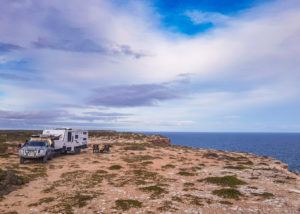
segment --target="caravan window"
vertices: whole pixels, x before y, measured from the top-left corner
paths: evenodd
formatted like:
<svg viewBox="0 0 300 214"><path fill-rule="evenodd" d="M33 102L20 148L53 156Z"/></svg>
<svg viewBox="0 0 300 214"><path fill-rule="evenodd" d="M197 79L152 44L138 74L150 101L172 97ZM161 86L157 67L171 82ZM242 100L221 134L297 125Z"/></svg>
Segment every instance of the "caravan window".
<svg viewBox="0 0 300 214"><path fill-rule="evenodd" d="M75 139L78 139L78 135L75 135Z"/></svg>
<svg viewBox="0 0 300 214"><path fill-rule="evenodd" d="M72 140L72 132L68 132L68 142L71 142Z"/></svg>
<svg viewBox="0 0 300 214"><path fill-rule="evenodd" d="M84 135L88 134L86 133L88 132L83 132Z"/></svg>

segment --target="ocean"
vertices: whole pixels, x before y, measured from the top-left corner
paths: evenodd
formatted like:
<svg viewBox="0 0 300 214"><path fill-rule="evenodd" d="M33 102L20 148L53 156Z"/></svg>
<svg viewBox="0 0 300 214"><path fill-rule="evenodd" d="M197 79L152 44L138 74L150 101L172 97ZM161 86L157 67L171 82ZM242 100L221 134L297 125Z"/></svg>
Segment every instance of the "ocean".
<svg viewBox="0 0 300 214"><path fill-rule="evenodd" d="M233 151L246 152L255 154L263 156L268 156L280 160L285 163L289 165L289 170L293 171L300 172L300 133L212 133L178 132L151 132L151 134L160 134L166 136L170 138L172 143L178 145L200 148L207 148L219 150L229 151Z"/></svg>

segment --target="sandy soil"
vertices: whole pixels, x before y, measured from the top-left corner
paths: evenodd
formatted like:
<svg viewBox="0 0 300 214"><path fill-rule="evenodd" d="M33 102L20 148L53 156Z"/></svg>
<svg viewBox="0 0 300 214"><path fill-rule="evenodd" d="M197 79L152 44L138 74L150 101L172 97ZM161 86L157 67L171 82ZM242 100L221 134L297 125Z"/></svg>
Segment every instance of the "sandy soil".
<svg viewBox="0 0 300 214"><path fill-rule="evenodd" d="M28 170L34 173L42 168L43 172L29 182L6 195L0 201L0 213L19 213L23 214L30 213L275 213L300 213L300 176L288 171L286 165L273 159L241 153L228 153L219 151L196 149L172 146L155 146L151 144L136 144L125 143L115 143L108 154L93 154L91 147L77 155L58 156L46 164L38 163L27 163L19 166L17 154L6 158L0 158L1 169L12 168L20 172ZM102 139L91 139L90 144L114 143ZM223 182L224 176L231 176L239 180L237 181ZM218 194L218 190L235 190L229 194Z"/></svg>

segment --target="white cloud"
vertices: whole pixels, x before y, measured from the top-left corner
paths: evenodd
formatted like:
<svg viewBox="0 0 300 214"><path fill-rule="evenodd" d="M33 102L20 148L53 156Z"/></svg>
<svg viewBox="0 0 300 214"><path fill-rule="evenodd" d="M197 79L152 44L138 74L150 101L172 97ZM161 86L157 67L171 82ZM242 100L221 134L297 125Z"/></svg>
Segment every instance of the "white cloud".
<svg viewBox="0 0 300 214"><path fill-rule="evenodd" d="M212 23L213 24L223 24L229 21L230 17L224 15L220 13L208 12L199 11L195 10L190 10L185 12L185 15L190 18L190 19L193 23L197 25L202 24Z"/></svg>
<svg viewBox="0 0 300 214"><path fill-rule="evenodd" d="M41 85L20 83L17 87L6 81L0 88L10 96L0 100L6 106L19 106L15 108L34 108L38 106L66 104L84 104L95 88L117 85L160 83L171 81L177 78L179 74L188 73L193 74L190 88L186 85L186 98L179 101L168 101L156 107L135 109L117 110L137 114L131 118L135 121L177 121L182 127L200 125L202 116L233 115L235 110L247 111L254 106L263 107L276 103L284 102L288 99L298 99L299 93L297 84L300 80L299 46L300 40L300 5L295 1L288 1L284 6L280 1L255 8L229 18L225 15L191 10L186 13L195 24L211 22L223 26L198 35L188 36L168 32L158 26L159 17L149 5L135 1L124 7L120 7L108 1L58 1L27 1L5 2L6 10L0 14L0 41L12 43L26 47L21 53L16 53L14 57L24 57L31 60L41 79ZM133 50L147 55L138 59L125 55L112 55L100 53L87 53L48 49L36 49L32 43L43 37L71 39L77 45L77 41L88 39L99 45L127 45ZM220 91L218 84L212 85L216 92L212 93L204 93L201 88L202 82L226 82L237 85L232 88L247 86L245 91L227 90ZM7 56L0 56L0 62L7 60ZM126 118L126 124L137 124ZM172 112L172 116L167 112Z"/></svg>

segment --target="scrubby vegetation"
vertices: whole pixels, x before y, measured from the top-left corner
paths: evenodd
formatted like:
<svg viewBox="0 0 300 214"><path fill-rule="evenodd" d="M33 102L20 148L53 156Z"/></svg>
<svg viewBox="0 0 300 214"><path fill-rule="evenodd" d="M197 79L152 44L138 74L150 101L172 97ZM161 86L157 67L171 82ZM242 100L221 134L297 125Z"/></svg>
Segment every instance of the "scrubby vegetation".
<svg viewBox="0 0 300 214"><path fill-rule="evenodd" d="M122 168L122 166L118 165L113 165L108 168L111 170L118 170Z"/></svg>
<svg viewBox="0 0 300 214"><path fill-rule="evenodd" d="M206 182L218 185L225 186L234 187L239 185L243 185L247 183L243 181L234 176L224 176L222 177L209 177L198 181L206 181Z"/></svg>
<svg viewBox="0 0 300 214"><path fill-rule="evenodd" d="M120 199L116 201L115 202L116 208L121 210L126 211L132 208L141 208L142 206L142 202L138 201L139 200L125 199Z"/></svg>
<svg viewBox="0 0 300 214"><path fill-rule="evenodd" d="M55 198L53 197L48 197L44 198L39 199L39 201L38 202L29 204L28 206L38 206L44 203L49 203L55 200Z"/></svg>
<svg viewBox="0 0 300 214"><path fill-rule="evenodd" d="M250 206L264 206L268 201L264 203L258 202L272 198L277 199L275 193L282 191L280 197L289 194L284 188L298 183L297 176L279 169L275 172L276 167L272 162L268 165L272 170L265 170L258 164L264 160L241 153L229 153L220 151L195 149L177 146L160 147L140 140L124 142L117 140L124 135L114 134L98 139L91 139L92 143L104 143L106 137L113 146L110 154L92 154L91 147L79 155L59 156L48 164L18 164L17 155L12 154L18 150L9 146L5 149L12 155L7 159L1 157L0 161L5 165L0 172L0 185L7 170L13 172L16 177L22 179L20 183L11 185L13 190L26 183L20 191L3 197L1 204L6 204L13 208L3 208L10 212L16 210L20 213L21 209L28 208L24 212L35 209L41 212L74 214L72 213L94 213L98 212L119 213L179 213L196 211L201 209L213 212L216 207L230 213L236 205L245 210ZM36 186L41 180L31 183L30 181L48 174L47 182L40 182L44 184L40 189ZM274 185L276 181L285 182L285 185ZM288 204L295 207L295 199ZM277 201L282 207L287 206L279 200ZM38 196L29 198L35 191ZM268 186L261 187L266 180ZM235 200L242 198L243 204ZM265 191L271 189L274 194ZM256 179L252 183L250 179ZM247 182L247 186L241 187ZM32 193L26 194L33 189ZM89 136L93 138L93 133Z"/></svg>
<svg viewBox="0 0 300 214"><path fill-rule="evenodd" d="M190 182L187 182L183 184L185 188L186 187L191 187L195 186L195 184Z"/></svg>
<svg viewBox="0 0 300 214"><path fill-rule="evenodd" d="M252 195L262 197L260 198L267 199L275 197L274 196L274 194L268 192L265 192L261 193L252 193Z"/></svg>
<svg viewBox="0 0 300 214"><path fill-rule="evenodd" d="M147 135L142 133L122 132L111 131L103 130L90 130L89 132L89 136L95 138L99 138L114 139L118 140L119 139L124 139L136 141L140 141L141 142L147 140L153 144L155 144L159 146L164 146L170 143L168 139L166 137L159 135ZM160 144L160 142L163 142L163 144Z"/></svg>
<svg viewBox="0 0 300 214"><path fill-rule="evenodd" d="M195 176L196 174L191 172L185 171L179 171L178 174L182 176Z"/></svg>
<svg viewBox="0 0 300 214"><path fill-rule="evenodd" d="M164 193L167 193L167 191L162 187L158 185L152 185L154 186L149 186L140 188L141 191L142 189L142 191L151 193L151 196L150 196L152 199L161 197Z"/></svg>
<svg viewBox="0 0 300 214"><path fill-rule="evenodd" d="M215 190L211 193L213 194L223 198L234 199L240 199L238 198L242 195L238 190L231 188L226 188L224 189Z"/></svg>
<svg viewBox="0 0 300 214"><path fill-rule="evenodd" d="M18 186L20 186L24 184L29 180L25 178L26 177L20 175L14 170L4 170L0 169L0 197L10 192L16 188Z"/></svg>
<svg viewBox="0 0 300 214"><path fill-rule="evenodd" d="M145 136L144 134L140 133L141 134L130 132L118 132L114 131L100 130L90 130L89 132L89 136L91 137L100 138L98 137L113 138L123 138L137 140L143 140Z"/></svg>
<svg viewBox="0 0 300 214"><path fill-rule="evenodd" d="M124 157L123 160L128 163L134 163L138 162L147 161L155 159L156 159L158 158L148 155L133 155L129 157Z"/></svg>
<svg viewBox="0 0 300 214"><path fill-rule="evenodd" d="M138 143L140 144L134 143L136 144L131 144L127 146L126 146L122 149L126 150L139 151L143 151L147 149L145 147L148 145L146 144L142 143L144 144Z"/></svg>
<svg viewBox="0 0 300 214"><path fill-rule="evenodd" d="M33 135L41 133L41 131L35 130L0 130L0 143L3 142L14 142L16 141L22 143L28 138L32 135Z"/></svg>
<svg viewBox="0 0 300 214"><path fill-rule="evenodd" d="M188 200L189 204L198 206L202 206L204 205L203 203L203 199L195 195L187 194L185 194L184 197Z"/></svg>
<svg viewBox="0 0 300 214"><path fill-rule="evenodd" d="M172 164L168 164L164 165L160 168L165 169L171 169L176 168L176 166Z"/></svg>
<svg viewBox="0 0 300 214"><path fill-rule="evenodd" d="M220 204L230 205L234 204L228 201L219 201Z"/></svg>
<svg viewBox="0 0 300 214"><path fill-rule="evenodd" d="M24 143L26 139L28 139L31 135L39 133L41 131L37 131L9 130L0 130L0 158L6 158L10 156L11 154L9 150L9 148L13 148L17 146L18 144L23 143Z"/></svg>
<svg viewBox="0 0 300 214"><path fill-rule="evenodd" d="M228 165L223 168L228 169L243 170L250 168L243 165Z"/></svg>
<svg viewBox="0 0 300 214"><path fill-rule="evenodd" d="M178 210L175 206L174 208L172 201L167 200L163 202L161 206L156 209L159 211L166 212L170 211L168 212L173 212Z"/></svg>
<svg viewBox="0 0 300 214"><path fill-rule="evenodd" d="M75 208L81 208L87 205L88 202L94 198L95 198L101 194L101 193L89 191L74 191L76 192L72 192L65 194L63 194L59 196L60 198L60 203L51 208L51 212L62 213L69 214L73 214Z"/></svg>
<svg viewBox="0 0 300 214"><path fill-rule="evenodd" d="M8 146L5 142L0 142L0 155L4 155L6 153Z"/></svg>

